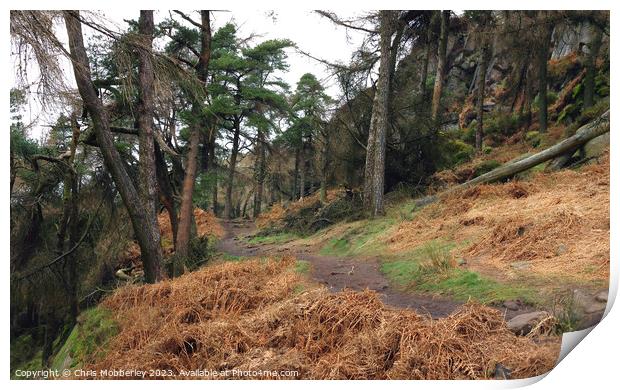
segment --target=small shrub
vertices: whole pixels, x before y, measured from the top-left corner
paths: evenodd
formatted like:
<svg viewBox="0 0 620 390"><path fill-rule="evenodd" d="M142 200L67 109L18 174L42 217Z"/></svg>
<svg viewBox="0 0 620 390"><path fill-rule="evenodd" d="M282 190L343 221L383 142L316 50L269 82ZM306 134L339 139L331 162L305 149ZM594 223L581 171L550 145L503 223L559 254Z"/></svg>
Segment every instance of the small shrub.
<svg viewBox="0 0 620 390"><path fill-rule="evenodd" d="M595 87L597 95L601 97L608 97L610 93L610 83L609 74L607 73L599 73L595 78Z"/></svg>
<svg viewBox="0 0 620 390"><path fill-rule="evenodd" d="M445 275L451 270L455 268L455 262L447 246L434 243L431 242L422 248L422 256L427 259L419 264L419 273L425 275L434 275L436 274Z"/></svg>
<svg viewBox="0 0 620 390"><path fill-rule="evenodd" d="M557 101L558 95L556 92L548 90L547 95L547 103L549 108L552 105ZM533 102L533 108L539 109L540 107L540 94L537 94Z"/></svg>
<svg viewBox="0 0 620 390"><path fill-rule="evenodd" d="M485 160L487 161L483 161L477 165L474 169L474 177L476 177L489 172L497 168L502 165L499 161L493 160Z"/></svg>
<svg viewBox="0 0 620 390"><path fill-rule="evenodd" d="M574 119L577 115L581 107L581 105L576 103L572 103L565 106L558 116L557 123L567 123L573 121Z"/></svg>
<svg viewBox="0 0 620 390"><path fill-rule="evenodd" d="M521 126L523 121L518 114L510 114L498 113L498 114L491 116L484 121L484 131L485 135L495 135L510 136L517 132L517 131Z"/></svg>
<svg viewBox="0 0 620 390"><path fill-rule="evenodd" d="M448 143L447 147L449 155L453 156L452 161L452 165L458 165L470 161L474 154L474 147L460 140L453 140Z"/></svg>
<svg viewBox="0 0 620 390"><path fill-rule="evenodd" d="M533 147L538 147L541 143L542 139L542 135L537 131L530 131L526 133L525 138L526 142L530 144Z"/></svg>
<svg viewBox="0 0 620 390"><path fill-rule="evenodd" d="M561 334L565 332L570 332L576 330L581 319L581 316L578 311L573 292L556 298L553 308L553 314L557 321L557 332Z"/></svg>
<svg viewBox="0 0 620 390"><path fill-rule="evenodd" d="M475 118L465 130L464 128L461 138L465 143L472 144L475 142L475 136L477 124L477 120Z"/></svg>

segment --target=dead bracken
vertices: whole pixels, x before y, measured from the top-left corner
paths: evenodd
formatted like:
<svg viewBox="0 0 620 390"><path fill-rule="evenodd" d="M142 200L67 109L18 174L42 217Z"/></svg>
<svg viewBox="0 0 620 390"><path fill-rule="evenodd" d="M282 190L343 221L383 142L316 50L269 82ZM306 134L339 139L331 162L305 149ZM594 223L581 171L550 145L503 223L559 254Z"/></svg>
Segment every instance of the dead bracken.
<svg viewBox="0 0 620 390"><path fill-rule="evenodd" d="M179 278L150 285L123 287L105 300L103 305L113 312L120 328L103 359L91 362L87 369L168 370L175 373L197 370L297 371L299 379L491 379L498 364L510 369L512 378L532 377L549 371L555 364L559 351L559 336L518 337L508 330L501 311L477 304L467 304L448 318L433 320L409 310L397 310L384 305L373 291L331 293L326 289L309 286L303 276L294 271L295 258L287 257L281 259L254 259L241 262L223 262L209 266Z"/></svg>

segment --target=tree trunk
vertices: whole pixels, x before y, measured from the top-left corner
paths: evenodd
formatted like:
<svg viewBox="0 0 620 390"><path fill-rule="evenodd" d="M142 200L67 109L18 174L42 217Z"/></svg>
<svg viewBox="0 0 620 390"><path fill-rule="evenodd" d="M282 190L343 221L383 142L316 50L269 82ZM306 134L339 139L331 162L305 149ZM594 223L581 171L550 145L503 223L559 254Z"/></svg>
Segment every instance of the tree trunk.
<svg viewBox="0 0 620 390"><path fill-rule="evenodd" d="M165 158L157 143L155 143L155 155L156 173L159 191L159 199L168 214L173 237L173 245L176 251L176 246L178 227L178 221L177 210L173 194L172 184L168 175L168 171L166 165Z"/></svg>
<svg viewBox="0 0 620 390"><path fill-rule="evenodd" d="M190 131L189 146L186 161L185 174L183 182L181 199L179 223L177 235L177 240L176 253L180 261L188 255L189 243L191 236L191 226L193 210L193 193L198 165L200 130L197 126L197 124L193 124L194 128ZM175 276L180 275L177 272L181 271L182 266L180 264L179 267L175 267Z"/></svg>
<svg viewBox="0 0 620 390"><path fill-rule="evenodd" d="M539 132L547 132L548 112L547 85L548 83L547 66L549 51L553 28L546 19L542 22L545 23L542 27L543 30L538 54L539 90Z"/></svg>
<svg viewBox="0 0 620 390"><path fill-rule="evenodd" d="M527 65L528 69L526 71L526 81L524 94L525 94L524 98L524 102L523 104L525 109L524 113L526 128L529 128L532 122L532 111L533 89L533 80L532 69L530 65Z"/></svg>
<svg viewBox="0 0 620 390"><path fill-rule="evenodd" d="M57 254L60 255L64 253L66 245L65 240L67 229L69 230L69 240L68 247L72 248L79 239L79 218L78 183L77 174L74 168L74 161L80 134L80 130L75 115L71 115L71 126L73 130L69 156L63 160L65 164L63 178L63 212L57 235ZM69 299L71 321L75 323L79 309L79 302L77 294L77 288L78 284L77 275L77 266L75 253L67 255L63 267L65 275L64 280L65 289Z"/></svg>
<svg viewBox="0 0 620 390"><path fill-rule="evenodd" d="M297 192L298 184L299 169L300 155L300 149L299 147L295 149L295 161L294 166L293 181L291 193L291 201L295 201L297 198L298 190Z"/></svg>
<svg viewBox="0 0 620 390"><path fill-rule="evenodd" d="M232 197L232 193L234 181L234 176L236 167L236 163L239 146L240 130L240 121L237 117L235 120L234 130L233 141L230 160L229 165L227 185L226 189L225 206L224 214L226 218L231 219L233 218Z"/></svg>
<svg viewBox="0 0 620 390"><path fill-rule="evenodd" d="M602 44L602 31L597 27L592 26L594 36L592 42L588 45L589 51L586 61L585 67L586 69L584 84L583 109L585 110L593 105L595 84L596 66L596 60Z"/></svg>
<svg viewBox="0 0 620 390"><path fill-rule="evenodd" d="M266 169L265 164L266 164L265 151L265 135L263 131L259 130L257 134L257 154L255 164L255 174L256 188L254 196L253 213L253 218L257 218L260 214L262 206L262 201L264 193L264 181L266 173Z"/></svg>
<svg viewBox="0 0 620 390"><path fill-rule="evenodd" d="M329 142L329 134L326 129L323 133L323 139L321 144L320 159L321 159L320 166L320 199L321 203L325 204L327 200L327 182L328 172L329 158L328 154Z"/></svg>
<svg viewBox="0 0 620 390"><path fill-rule="evenodd" d="M300 167L299 165L300 172L299 195L299 199L302 200L304 199L306 182L305 183L306 167L306 161L305 150L306 146L304 141L302 141L302 144L300 152Z"/></svg>
<svg viewBox="0 0 620 390"><path fill-rule="evenodd" d="M93 86L88 59L83 40L82 29L78 11L65 11L64 16L67 32L73 68L79 93L91 117L97 142L102 154L106 168L110 173L128 211L137 240L140 247L142 260L144 265L146 282L151 283L158 281L160 277L159 269L162 261L160 243L152 234L153 228L149 226L149 219L141 202L139 194L125 168L119 153L115 146L109 125L109 121L102 103L99 99Z"/></svg>
<svg viewBox="0 0 620 390"><path fill-rule="evenodd" d="M577 149L592 139L609 132L610 126L610 119L609 110L597 119L580 128L576 134L539 153L503 165L489 172L462 184L455 186L444 191L437 195L428 196L417 201L415 207L420 207L433 202L445 195L479 184L491 183L512 177L517 174L540 164Z"/></svg>
<svg viewBox="0 0 620 390"><path fill-rule="evenodd" d="M363 199L363 205L366 210L371 210L373 199L373 185L374 175L375 153L377 146L377 136L376 132L377 126L377 116L379 101L378 87L377 87L374 94L372 111L366 150L366 156L364 176Z"/></svg>
<svg viewBox="0 0 620 390"><path fill-rule="evenodd" d="M153 128L154 106L154 74L152 49L154 29L153 11L140 11L139 28L140 47L138 48L139 66L138 140L139 144L139 182L140 194L146 218L148 222L144 229L152 230L148 233L158 244L156 248L159 259L163 258L160 242L161 234L157 217L157 209L158 193L156 172ZM156 281L161 277L160 263L145 264L145 274L147 266L151 268L148 272L155 276Z"/></svg>
<svg viewBox="0 0 620 390"><path fill-rule="evenodd" d="M209 151L208 170L211 175L213 180L212 199L212 210L214 215L218 216L218 181L217 172L215 151L216 143L216 136L217 132L215 128L211 127L209 135Z"/></svg>
<svg viewBox="0 0 620 390"><path fill-rule="evenodd" d="M450 11L441 11L440 30L440 35L438 44L437 61L437 67L433 93L431 116L435 127L435 131L437 131L441 98L445 74L446 56L449 27L449 21Z"/></svg>
<svg viewBox="0 0 620 390"><path fill-rule="evenodd" d="M484 102L487 67L488 63L488 48L486 38L482 37L479 50L479 68L478 77L477 100L477 125L475 137L475 148L479 154L482 150L483 126Z"/></svg>
<svg viewBox="0 0 620 390"><path fill-rule="evenodd" d="M426 37L426 49L424 59L422 66L422 70L419 89L420 90L421 101L424 101L426 94L426 84L428 76L428 67L431 54L432 50L431 37L432 39L432 31L429 25Z"/></svg>
<svg viewBox="0 0 620 390"><path fill-rule="evenodd" d="M177 237L177 248L176 246L177 262L182 263L188 254L192 223L193 219L193 194L198 166L199 143L201 136L201 125L205 123L202 112L206 93L207 74L211 51L211 31L209 11L201 10L201 48L200 57L196 69L197 77L200 82L200 90L192 103L192 114L191 133L189 139L189 148L187 156L187 161L182 190L179 223ZM178 275L183 270L183 264L176 264L173 271Z"/></svg>
<svg viewBox="0 0 620 390"><path fill-rule="evenodd" d="M377 95L375 138L376 136L376 148L374 152L374 157L372 185L372 203L371 216L385 215L383 198L384 192L385 166L385 158L386 138L388 122L388 110L390 90L390 61L391 39L394 29L394 24L396 20L395 11L380 11L380 18L381 22L380 33L380 60L378 84L376 93Z"/></svg>

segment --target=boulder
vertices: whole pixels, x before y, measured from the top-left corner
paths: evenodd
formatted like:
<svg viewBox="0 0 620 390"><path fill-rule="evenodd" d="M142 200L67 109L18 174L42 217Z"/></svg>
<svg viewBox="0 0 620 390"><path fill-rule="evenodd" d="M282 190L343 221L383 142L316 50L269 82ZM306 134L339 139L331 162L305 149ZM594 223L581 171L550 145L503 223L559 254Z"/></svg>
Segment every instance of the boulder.
<svg viewBox="0 0 620 390"><path fill-rule="evenodd" d="M602 303L607 303L608 299L608 291L601 291L600 293L595 296L595 300Z"/></svg>
<svg viewBox="0 0 620 390"><path fill-rule="evenodd" d="M549 317L551 315L545 311L536 311L533 312L522 314L514 317L507 322L507 328L517 335L522 336L526 335L538 324L543 320Z"/></svg>
<svg viewBox="0 0 620 390"><path fill-rule="evenodd" d="M509 310L516 311L520 309L520 302L517 300L508 300L503 303L503 307L504 307Z"/></svg>
<svg viewBox="0 0 620 390"><path fill-rule="evenodd" d="M610 132L608 132L587 142L584 146L584 158L595 158L601 156L605 151L609 149L610 143Z"/></svg>
<svg viewBox="0 0 620 390"><path fill-rule="evenodd" d="M499 380L504 380L511 379L511 377L512 369L509 368L505 366L500 363L496 363L495 369L494 372L494 379Z"/></svg>
<svg viewBox="0 0 620 390"><path fill-rule="evenodd" d="M573 291L573 301L580 311L586 314L590 314L594 313L603 312L606 307L606 302L600 301L597 296L593 296L586 292L578 289Z"/></svg>

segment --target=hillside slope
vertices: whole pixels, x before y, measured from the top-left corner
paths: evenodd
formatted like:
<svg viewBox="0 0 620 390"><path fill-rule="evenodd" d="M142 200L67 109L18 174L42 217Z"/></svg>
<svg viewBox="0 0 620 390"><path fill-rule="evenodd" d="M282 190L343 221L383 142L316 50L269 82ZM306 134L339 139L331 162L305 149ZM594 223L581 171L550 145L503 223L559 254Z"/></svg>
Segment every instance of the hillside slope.
<svg viewBox="0 0 620 390"><path fill-rule="evenodd" d="M511 371L513 379L543 374L554 366L559 350L559 337L535 333L528 337L518 337L508 330L499 311L475 304L467 305L446 319L434 320L411 311L386 308L373 291L330 293L324 288L312 287L295 268L294 258L272 258L214 264L174 280L151 285L124 287L101 304L112 313L120 332L110 340L105 357L94 356L82 367L94 370L124 370L124 377L134 377L143 371L147 377L189 379L218 379L229 378L262 379L459 379L494 378L502 369Z"/></svg>

